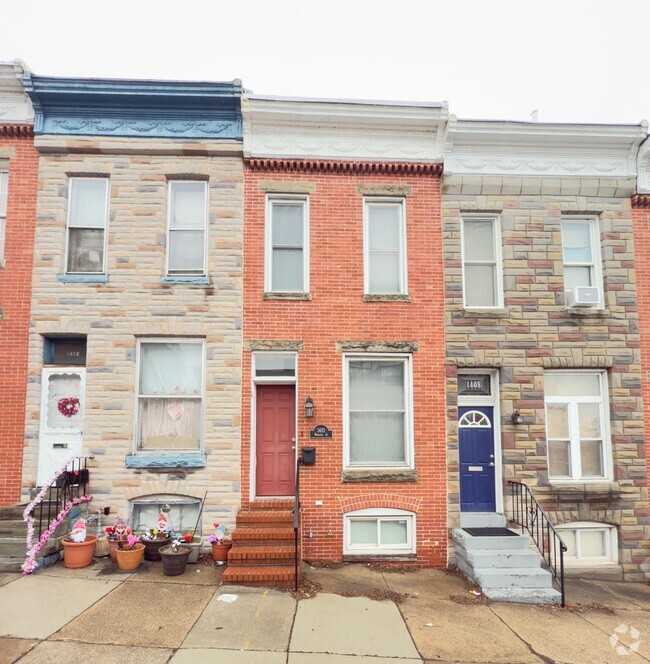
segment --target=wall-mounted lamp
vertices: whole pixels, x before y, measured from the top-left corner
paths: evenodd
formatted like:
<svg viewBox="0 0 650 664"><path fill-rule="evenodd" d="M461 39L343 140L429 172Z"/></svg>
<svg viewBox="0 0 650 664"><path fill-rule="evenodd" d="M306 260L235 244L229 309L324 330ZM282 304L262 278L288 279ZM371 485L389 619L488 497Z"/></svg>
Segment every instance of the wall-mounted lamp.
<svg viewBox="0 0 650 664"><path fill-rule="evenodd" d="M314 414L314 404L312 399L309 395L305 401L305 406L304 404L305 412L305 418L313 418Z"/></svg>
<svg viewBox="0 0 650 664"><path fill-rule="evenodd" d="M516 425L523 424L524 420L524 419L519 410L515 410L512 414L511 418L512 422L512 424Z"/></svg>

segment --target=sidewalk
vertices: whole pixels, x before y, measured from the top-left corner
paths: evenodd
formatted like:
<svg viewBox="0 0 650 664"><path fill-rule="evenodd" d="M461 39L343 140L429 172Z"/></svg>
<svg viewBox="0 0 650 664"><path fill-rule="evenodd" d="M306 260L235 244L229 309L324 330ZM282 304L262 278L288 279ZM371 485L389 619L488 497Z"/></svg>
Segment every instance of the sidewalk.
<svg viewBox="0 0 650 664"><path fill-rule="evenodd" d="M464 577L437 570L394 570L352 565L329 568L304 567L308 591L300 600L288 592L220 585L221 569L203 564L190 566L183 577L163 577L160 563L145 563L137 573L121 573L106 559L82 570L66 570L61 563L28 577L0 574L0 664L12 662L57 664L84 657L106 664L147 663L196 664L224 660L234 664L369 664L431 662L564 662L592 664L603 662L650 662L650 587L636 584L568 581L569 609L488 603L472 593Z"/></svg>

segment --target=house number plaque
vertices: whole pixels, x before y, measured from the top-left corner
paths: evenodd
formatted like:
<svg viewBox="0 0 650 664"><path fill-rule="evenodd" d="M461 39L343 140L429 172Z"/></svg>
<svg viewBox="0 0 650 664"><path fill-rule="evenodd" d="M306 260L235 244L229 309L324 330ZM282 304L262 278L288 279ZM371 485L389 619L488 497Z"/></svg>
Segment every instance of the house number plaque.
<svg viewBox="0 0 650 664"><path fill-rule="evenodd" d="M458 392L459 396L473 395L490 396L491 392L490 385L490 374L462 374L458 376Z"/></svg>
<svg viewBox="0 0 650 664"><path fill-rule="evenodd" d="M325 425L318 425L314 427L314 429L310 431L310 438L332 438L332 430L328 429Z"/></svg>

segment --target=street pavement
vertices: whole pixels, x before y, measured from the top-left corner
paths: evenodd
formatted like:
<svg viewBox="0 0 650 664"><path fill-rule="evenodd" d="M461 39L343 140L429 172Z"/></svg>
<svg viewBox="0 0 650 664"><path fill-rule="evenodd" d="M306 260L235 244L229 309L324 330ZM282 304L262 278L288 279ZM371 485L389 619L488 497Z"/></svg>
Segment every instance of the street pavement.
<svg viewBox="0 0 650 664"><path fill-rule="evenodd" d="M208 564L191 565L181 577L164 577L160 563L144 563L136 573L122 573L107 559L99 559L89 568L68 571L60 563L25 578L15 574L0 574L0 663L57 664L83 658L105 664L200 664L222 660L234 664L366 664L454 662L551 663L585 664L650 662L650 586L639 584L568 580L568 608L488 603L461 575L438 570L411 570L360 565L319 567L303 564L307 590L297 595L286 591L221 585L221 568Z"/></svg>

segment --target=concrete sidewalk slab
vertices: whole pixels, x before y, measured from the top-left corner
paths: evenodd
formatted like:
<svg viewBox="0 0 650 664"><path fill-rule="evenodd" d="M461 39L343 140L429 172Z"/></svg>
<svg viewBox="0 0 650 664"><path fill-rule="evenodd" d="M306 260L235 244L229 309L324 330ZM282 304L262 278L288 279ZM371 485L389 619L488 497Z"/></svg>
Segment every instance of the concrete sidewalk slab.
<svg viewBox="0 0 650 664"><path fill-rule="evenodd" d="M313 598L299 602L290 644L290 653L332 653L337 654L412 658L419 662L420 658L396 606L391 602L376 602L363 597L346 598L329 594L320 594Z"/></svg>
<svg viewBox="0 0 650 664"><path fill-rule="evenodd" d="M414 597L426 597L432 599L447 599L452 595L467 595L469 584L464 576L436 569L421 569L411 572L383 572L383 578L389 590Z"/></svg>
<svg viewBox="0 0 650 664"><path fill-rule="evenodd" d="M154 644L161 647L175 648L180 646L189 631L199 617L215 591L213 587L168 584L164 583L132 583L121 583L115 591L57 632L56 640L75 640L88 643L113 644L132 646L150 646Z"/></svg>
<svg viewBox="0 0 650 664"><path fill-rule="evenodd" d="M416 646L425 660L446 661L506 663L514 662L529 664L541 662L517 636L496 616L492 612L487 604L475 604L467 605L448 600L421 598L408 598L400 608Z"/></svg>
<svg viewBox="0 0 650 664"><path fill-rule="evenodd" d="M120 585L111 581L55 577L37 574L23 577L0 588L0 636L11 636L21 638L45 639Z"/></svg>
<svg viewBox="0 0 650 664"><path fill-rule="evenodd" d="M39 642L35 640L18 639L5 637L0 637L0 664L10 664L19 659L19 657L25 653Z"/></svg>
<svg viewBox="0 0 650 664"><path fill-rule="evenodd" d="M343 592L363 594L377 590L386 590L387 586L380 571L375 568L369 568L360 564L345 564L339 567L317 567L304 564L303 570L307 577L317 582L321 585L323 593L339 594Z"/></svg>
<svg viewBox="0 0 650 664"><path fill-rule="evenodd" d="M420 659L385 657L346 655L342 655L323 653L291 653L288 660L288 664L397 664L401 662L403 664L412 664L424 661Z"/></svg>
<svg viewBox="0 0 650 664"><path fill-rule="evenodd" d="M213 664L216 662L226 661L230 664L286 664L286 652L250 651L219 649L192 649L179 649L170 662L170 664Z"/></svg>
<svg viewBox="0 0 650 664"><path fill-rule="evenodd" d="M498 616L524 641L538 654L553 661L568 662L575 664L613 664L621 662L621 656L616 653L609 643L609 635L583 618L580 614L575 614L565 611L536 607L499 604L493 603L489 607ZM626 664L645 661L635 654L625 657Z"/></svg>
<svg viewBox="0 0 650 664"><path fill-rule="evenodd" d="M90 566L78 569L69 569L64 566L63 562L58 562L36 573L45 577L57 577L71 579L105 579L118 582L121 582L132 576L133 572L123 572L113 563L107 558L102 558L93 562Z"/></svg>
<svg viewBox="0 0 650 664"><path fill-rule="evenodd" d="M247 588L236 586L224 586L219 588L183 643L183 648L215 648L237 650L276 651L287 652L297 602L287 593L266 589ZM236 602L228 603L218 600L221 594L234 594L238 596Z"/></svg>
<svg viewBox="0 0 650 664"><path fill-rule="evenodd" d="M127 582L160 583L203 585L216 587L220 582L225 566L217 567L217 566L197 564L187 565L185 573L179 576L172 577L164 575L161 562L150 562L144 561L137 573L127 578Z"/></svg>
<svg viewBox="0 0 650 664"><path fill-rule="evenodd" d="M615 634L620 644L628 648L634 643L638 643L633 651L650 660L650 611L630 609L631 610L617 610L615 615L609 615L593 611L588 611L580 615L584 620L597 627L605 633L608 637ZM638 637L634 636L638 631Z"/></svg>
<svg viewBox="0 0 650 664"><path fill-rule="evenodd" d="M0 573L0 587L17 580L22 578L22 574L18 573Z"/></svg>
<svg viewBox="0 0 650 664"><path fill-rule="evenodd" d="M600 603L613 609L627 609L631 608L650 609L650 586L638 583L626 583L571 579L567 581L566 592L568 605Z"/></svg>
<svg viewBox="0 0 650 664"><path fill-rule="evenodd" d="M99 662L103 664L165 664L169 659L173 651L169 649L159 648L148 648L101 645L80 643L71 643L47 641L41 643L20 660L22 664L67 664L78 661L93 662Z"/></svg>

